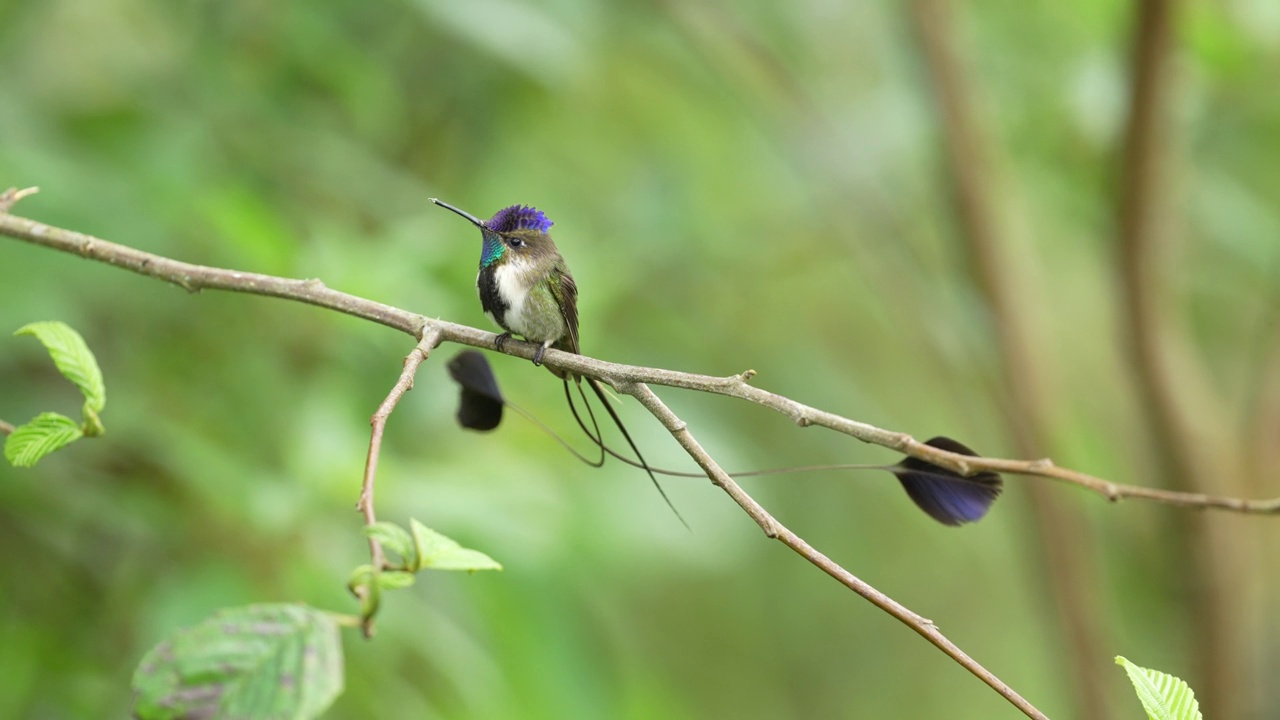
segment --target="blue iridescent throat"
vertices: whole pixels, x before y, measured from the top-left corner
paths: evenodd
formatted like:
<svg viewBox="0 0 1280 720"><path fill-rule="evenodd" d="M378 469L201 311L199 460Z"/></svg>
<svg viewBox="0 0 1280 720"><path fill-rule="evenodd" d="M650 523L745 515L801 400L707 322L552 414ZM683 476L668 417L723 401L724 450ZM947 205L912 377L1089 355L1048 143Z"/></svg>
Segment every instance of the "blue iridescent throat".
<svg viewBox="0 0 1280 720"><path fill-rule="evenodd" d="M501 237L495 233L488 232L484 232L481 260L480 264L482 269L490 267L494 263L501 258L505 250L505 243Z"/></svg>

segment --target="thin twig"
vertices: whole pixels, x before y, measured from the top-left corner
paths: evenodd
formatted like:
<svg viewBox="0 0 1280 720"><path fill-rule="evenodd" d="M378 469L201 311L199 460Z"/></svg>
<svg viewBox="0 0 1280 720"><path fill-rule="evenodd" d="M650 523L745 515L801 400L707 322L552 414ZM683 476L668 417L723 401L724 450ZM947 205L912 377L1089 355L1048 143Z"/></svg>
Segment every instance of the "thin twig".
<svg viewBox="0 0 1280 720"><path fill-rule="evenodd" d="M396 383L371 417L372 432L363 479L362 488L356 507L364 515L367 524L372 525L376 522L374 506L374 484L384 430L388 418L404 394L413 388L415 375L420 364L440 342L440 334L434 330L429 330L412 352L404 359L402 372ZM375 567L381 568L383 564L380 552L374 563Z"/></svg>
<svg viewBox="0 0 1280 720"><path fill-rule="evenodd" d="M39 187L30 187L22 189L12 187L0 193L0 213L7 213L12 207L16 203L24 198L39 192Z"/></svg>
<svg viewBox="0 0 1280 720"><path fill-rule="evenodd" d="M912 629L992 688L1029 717L1047 720L1047 716L948 639L932 621L917 614L858 578L799 537L778 521L734 481L701 446L688 429L687 425L643 382L631 382L620 385L617 390L634 397L670 431L677 441L716 485L722 489L759 525L767 537L778 540L824 572Z"/></svg>
<svg viewBox="0 0 1280 720"><path fill-rule="evenodd" d="M414 313L328 289L321 281L285 278L186 263L103 240L89 235L55 227L6 213L0 213L0 234L9 236L119 267L180 286L189 292L198 292L205 289L234 291L289 299L324 307L389 326L418 337L424 320Z"/></svg>
<svg viewBox="0 0 1280 720"><path fill-rule="evenodd" d="M374 493L374 482L384 429L388 418L404 394L413 388L415 375L420 364L440 342L441 337L439 332L433 328L427 331L413 351L404 359L402 372L397 382L371 417L372 432L361 492L356 508L364 514L368 525L376 522L373 505ZM374 564L381 567L379 563Z"/></svg>
<svg viewBox="0 0 1280 720"><path fill-rule="evenodd" d="M990 471L1047 478L1080 486L1112 502L1130 498L1148 500L1182 507L1215 509L1250 514L1280 514L1280 497L1256 500L1118 484L1081 472L1059 467L1049 459L1023 460L965 456L933 448L904 433L887 430L825 411L749 385L755 371L721 377L615 363L548 348L542 360L546 365L599 379L616 387L632 381L718 394L751 402L783 414L801 427L819 426L966 474ZM442 340L493 351L496 333L425 316L327 288L319 280L300 280L189 264L17 216L0 214L0 234L89 258L179 285L191 291L214 289L278 297L319 306L393 327L417 338L434 329ZM500 352L532 360L537 344L511 341Z"/></svg>
<svg viewBox="0 0 1280 720"><path fill-rule="evenodd" d="M426 332L416 347L404 360L402 371L397 381L371 417L371 436L361 490L356 507L363 514L366 525L374 525L377 521L374 505L374 487L383 434L387 420L404 394L413 388L415 376L418 368L440 341L440 333L433 329ZM384 551L376 538L371 535L368 539L372 566L376 574L387 567ZM366 637L371 637L373 629L373 616L364 619L362 629Z"/></svg>
<svg viewBox="0 0 1280 720"><path fill-rule="evenodd" d="M999 692L1030 717L1045 717L943 636L933 624L864 583L783 527L739 488L700 448L682 423L651 393L646 383L732 396L767 407L790 417L798 426L821 426L968 474L989 470L1048 477L1080 485L1114 500L1124 497L1139 497L1188 506L1229 509L1241 512L1280 512L1280 498L1264 501L1223 498L1124 486L1055 466L1049 460L1025 461L970 457L942 451L919 442L907 434L885 430L824 411L748 385L755 371L720 377L618 364L552 349L545 352L544 364L598 379L640 398L717 483L772 537L777 538L837 580L908 625ZM299 280L190 264L0 212L0 234L85 257L179 285L191 292L216 289L284 298L312 304L377 322L413 335L424 342L407 358L405 372L383 405L387 412L412 381L412 372L424 357L423 346L446 341L488 349L493 348L496 334L441 320L432 320L404 310L329 289L317 280ZM373 517L371 477L377 454L371 437L371 466L366 468L366 493L360 502L367 522ZM505 353L531 360L537 345L511 341L504 346ZM375 569L382 566L375 555Z"/></svg>
<svg viewBox="0 0 1280 720"><path fill-rule="evenodd" d="M6 435L10 434L15 430L15 426L12 425L0 419L0 432Z"/></svg>

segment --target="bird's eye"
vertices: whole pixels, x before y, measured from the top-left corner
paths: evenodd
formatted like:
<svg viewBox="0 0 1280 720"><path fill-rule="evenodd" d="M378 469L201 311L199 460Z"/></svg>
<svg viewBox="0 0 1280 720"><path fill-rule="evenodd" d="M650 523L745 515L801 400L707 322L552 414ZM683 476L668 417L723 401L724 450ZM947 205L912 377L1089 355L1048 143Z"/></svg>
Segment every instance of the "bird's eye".
<svg viewBox="0 0 1280 720"><path fill-rule="evenodd" d="M526 243L522 239L518 238L511 238L507 241L512 248L517 248L522 246Z"/></svg>

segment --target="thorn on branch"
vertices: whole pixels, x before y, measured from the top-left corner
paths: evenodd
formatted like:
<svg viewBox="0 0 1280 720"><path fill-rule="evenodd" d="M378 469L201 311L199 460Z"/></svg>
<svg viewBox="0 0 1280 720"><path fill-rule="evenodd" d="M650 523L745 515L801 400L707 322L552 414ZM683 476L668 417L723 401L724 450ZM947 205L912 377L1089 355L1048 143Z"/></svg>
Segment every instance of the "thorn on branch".
<svg viewBox="0 0 1280 720"><path fill-rule="evenodd" d="M37 193L40 189L34 186L22 189L11 187L0 193L0 213L8 213L12 206L24 198Z"/></svg>

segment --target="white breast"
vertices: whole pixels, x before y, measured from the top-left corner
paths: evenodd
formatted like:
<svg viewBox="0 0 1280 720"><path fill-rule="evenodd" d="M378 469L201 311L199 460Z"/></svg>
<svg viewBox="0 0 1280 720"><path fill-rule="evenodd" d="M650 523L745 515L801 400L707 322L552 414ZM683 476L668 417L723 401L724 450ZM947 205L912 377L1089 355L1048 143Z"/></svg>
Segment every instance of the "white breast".
<svg viewBox="0 0 1280 720"><path fill-rule="evenodd" d="M519 258L514 258L495 269L495 279L500 297L507 306L504 319L507 328L520 335L528 335L528 323L525 316L528 292L523 290L528 279L523 277L524 265Z"/></svg>

